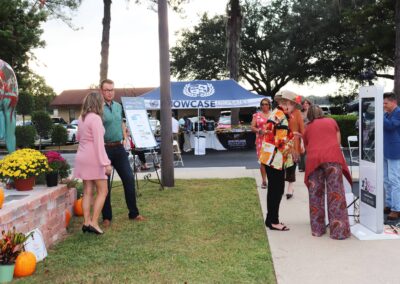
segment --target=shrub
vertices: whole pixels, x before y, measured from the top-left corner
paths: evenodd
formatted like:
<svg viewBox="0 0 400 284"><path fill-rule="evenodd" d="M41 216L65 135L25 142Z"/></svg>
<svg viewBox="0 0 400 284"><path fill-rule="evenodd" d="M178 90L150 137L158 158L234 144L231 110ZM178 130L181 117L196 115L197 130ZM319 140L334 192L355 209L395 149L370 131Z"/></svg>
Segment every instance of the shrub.
<svg viewBox="0 0 400 284"><path fill-rule="evenodd" d="M59 146L64 145L67 143L68 137L67 129L65 128L61 125L55 125L53 128L51 135L52 142L56 145Z"/></svg>
<svg viewBox="0 0 400 284"><path fill-rule="evenodd" d="M16 146L19 148L33 148L34 146L35 138L36 134L36 130L34 126L28 125L30 126L17 126L15 130L16 142Z"/></svg>
<svg viewBox="0 0 400 284"><path fill-rule="evenodd" d="M53 124L49 114L45 112L41 111L37 111L32 114L32 118L31 119L33 124L36 129L37 132L40 137L40 143L39 147L41 148L41 139L49 136L52 130L53 126Z"/></svg>
<svg viewBox="0 0 400 284"><path fill-rule="evenodd" d="M347 140L347 136L358 135L358 131L356 127L357 116L351 115L332 115L328 117L334 118L337 123L340 129L341 135L341 143L343 147L347 147L348 145Z"/></svg>

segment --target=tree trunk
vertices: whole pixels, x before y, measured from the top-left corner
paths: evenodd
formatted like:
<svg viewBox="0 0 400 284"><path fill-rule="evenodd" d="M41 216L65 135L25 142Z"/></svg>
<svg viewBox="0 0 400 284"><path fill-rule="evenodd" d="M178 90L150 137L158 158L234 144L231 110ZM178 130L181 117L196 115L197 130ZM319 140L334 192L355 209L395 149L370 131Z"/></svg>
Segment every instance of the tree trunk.
<svg viewBox="0 0 400 284"><path fill-rule="evenodd" d="M104 12L102 24L103 24L103 28L101 46L101 54L100 75L100 84L102 80L107 79L108 73L108 68L109 46L110 27L111 17L111 7L112 1L110 0L103 0L104 4Z"/></svg>
<svg viewBox="0 0 400 284"><path fill-rule="evenodd" d="M240 55L240 36L242 24L242 20L241 9L240 5L239 0L229 0L227 9L228 19L226 28L227 34L227 66L229 70L231 79L238 81L239 79ZM232 126L239 124L239 108L234 108L236 109L231 109L231 122Z"/></svg>
<svg viewBox="0 0 400 284"><path fill-rule="evenodd" d="M394 87L394 91L396 95L398 102L400 102L400 0L396 0L395 7L395 24L396 30L395 57L395 70Z"/></svg>
<svg viewBox="0 0 400 284"><path fill-rule="evenodd" d="M167 0L158 0L159 33L160 70L160 79L161 127L161 181L164 187L174 187L174 172L173 155L172 120L171 99L170 76L169 44L168 29Z"/></svg>

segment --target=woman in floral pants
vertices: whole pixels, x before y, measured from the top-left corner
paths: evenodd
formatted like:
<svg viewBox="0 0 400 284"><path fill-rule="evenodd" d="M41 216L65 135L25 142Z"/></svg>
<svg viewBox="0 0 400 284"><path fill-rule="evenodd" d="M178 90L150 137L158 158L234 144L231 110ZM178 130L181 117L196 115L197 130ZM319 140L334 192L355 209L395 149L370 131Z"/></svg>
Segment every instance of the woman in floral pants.
<svg viewBox="0 0 400 284"><path fill-rule="evenodd" d="M319 106L314 105L310 107L307 114L309 122L303 137L307 154L306 163L305 182L309 191L310 215L311 230L313 236L321 236L326 232L325 219L325 186L327 194L328 215L330 231L330 237L333 239L345 239L350 237L350 231L345 194L343 183L343 174L347 178L351 185L351 176L340 148L340 132L336 122L332 118L323 118L323 113Z"/></svg>

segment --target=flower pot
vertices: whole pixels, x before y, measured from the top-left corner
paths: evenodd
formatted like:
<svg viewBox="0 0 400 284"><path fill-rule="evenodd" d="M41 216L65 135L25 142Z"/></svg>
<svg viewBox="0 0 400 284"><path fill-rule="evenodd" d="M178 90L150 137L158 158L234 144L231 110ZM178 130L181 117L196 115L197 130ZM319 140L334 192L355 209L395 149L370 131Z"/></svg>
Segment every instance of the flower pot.
<svg viewBox="0 0 400 284"><path fill-rule="evenodd" d="M57 186L58 184L58 172L51 172L46 174L46 183L48 187L50 187Z"/></svg>
<svg viewBox="0 0 400 284"><path fill-rule="evenodd" d="M32 190L35 183L35 176L24 179L19 179L15 178L14 180L14 184L15 188L19 191L27 191Z"/></svg>
<svg viewBox="0 0 400 284"><path fill-rule="evenodd" d="M7 283L12 281L13 279L14 270L15 264L12 264L8 265L0 265L0 283Z"/></svg>

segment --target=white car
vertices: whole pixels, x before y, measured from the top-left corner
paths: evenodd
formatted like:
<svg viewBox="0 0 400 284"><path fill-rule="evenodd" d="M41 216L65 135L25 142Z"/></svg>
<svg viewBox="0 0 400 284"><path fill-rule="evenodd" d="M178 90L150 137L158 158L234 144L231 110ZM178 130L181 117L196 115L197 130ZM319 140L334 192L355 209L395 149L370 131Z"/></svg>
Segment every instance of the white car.
<svg viewBox="0 0 400 284"><path fill-rule="evenodd" d="M69 124L67 125L62 125L66 128L68 135L68 137L67 142L74 143L76 143L76 139L78 128L78 126L76 125Z"/></svg>
<svg viewBox="0 0 400 284"><path fill-rule="evenodd" d="M160 132L161 124L160 126L160 121L155 118L150 117L149 120L152 132L153 132L153 134L159 133Z"/></svg>

